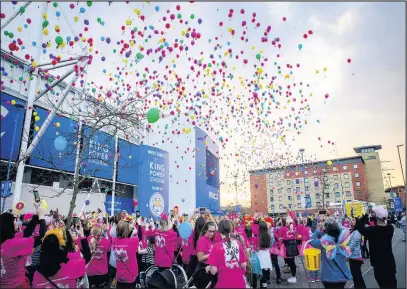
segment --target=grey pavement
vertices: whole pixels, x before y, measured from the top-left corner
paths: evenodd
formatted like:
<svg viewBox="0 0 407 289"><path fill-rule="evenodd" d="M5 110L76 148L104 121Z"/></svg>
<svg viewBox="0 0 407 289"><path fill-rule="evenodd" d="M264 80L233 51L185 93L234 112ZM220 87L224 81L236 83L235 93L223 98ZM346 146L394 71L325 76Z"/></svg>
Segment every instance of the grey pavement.
<svg viewBox="0 0 407 289"><path fill-rule="evenodd" d="M397 276L396 274L398 288L406 288L406 242L402 242L403 236L401 229L395 229L395 234L392 241L393 247L393 253L395 257L397 269ZM305 268L305 264L302 257L296 257L297 272L296 276L297 280L297 284L291 284L287 282L283 282L282 284L275 284L276 276L274 268L271 274L271 284L267 287L272 288L325 288L321 282L309 283L307 279L308 274ZM369 260L364 260L364 264L362 267L362 272L367 288L379 288L379 287L374 277L373 270ZM283 269L281 267L282 278L287 279L292 276L290 273L283 273ZM345 288L353 288L353 282L349 281L345 286ZM284 265L284 260L279 258L280 267Z"/></svg>

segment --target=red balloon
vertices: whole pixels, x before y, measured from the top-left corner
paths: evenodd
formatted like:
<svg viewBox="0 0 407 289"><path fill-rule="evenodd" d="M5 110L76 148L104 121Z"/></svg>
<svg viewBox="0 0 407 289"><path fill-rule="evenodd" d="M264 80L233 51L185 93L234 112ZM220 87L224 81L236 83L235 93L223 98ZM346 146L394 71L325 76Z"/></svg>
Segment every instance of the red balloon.
<svg viewBox="0 0 407 289"><path fill-rule="evenodd" d="M349 57L347 60L348 63L351 63L351 59Z"/></svg>
<svg viewBox="0 0 407 289"><path fill-rule="evenodd" d="M240 10L241 14L244 14L246 12L244 11L246 10L242 9Z"/></svg>
<svg viewBox="0 0 407 289"><path fill-rule="evenodd" d="M305 39L309 37L307 36L309 35L305 34L303 36Z"/></svg>
<svg viewBox="0 0 407 289"><path fill-rule="evenodd" d="M325 98L326 100L329 96L329 94L325 94Z"/></svg>
<svg viewBox="0 0 407 289"><path fill-rule="evenodd" d="M283 21L286 21L286 17L283 17Z"/></svg>
<svg viewBox="0 0 407 289"><path fill-rule="evenodd" d="M219 26L223 26L223 22L221 22L220 21Z"/></svg>
<svg viewBox="0 0 407 289"><path fill-rule="evenodd" d="M308 32L309 35L312 35L313 33L312 29L311 31L310 29Z"/></svg>
<svg viewBox="0 0 407 289"><path fill-rule="evenodd" d="M181 9L180 5L177 5L176 7L176 11L177 9L178 11Z"/></svg>

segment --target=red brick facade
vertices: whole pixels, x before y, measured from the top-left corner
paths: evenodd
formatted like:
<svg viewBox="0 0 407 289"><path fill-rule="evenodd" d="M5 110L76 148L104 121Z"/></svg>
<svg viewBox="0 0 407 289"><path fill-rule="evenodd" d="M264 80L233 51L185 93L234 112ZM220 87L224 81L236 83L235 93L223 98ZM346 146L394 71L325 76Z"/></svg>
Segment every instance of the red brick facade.
<svg viewBox="0 0 407 289"><path fill-rule="evenodd" d="M252 175L250 177L250 181L251 203L251 208L254 214L255 213L257 212L267 214L268 212L267 199L268 195L267 192L266 175L260 175L256 176Z"/></svg>

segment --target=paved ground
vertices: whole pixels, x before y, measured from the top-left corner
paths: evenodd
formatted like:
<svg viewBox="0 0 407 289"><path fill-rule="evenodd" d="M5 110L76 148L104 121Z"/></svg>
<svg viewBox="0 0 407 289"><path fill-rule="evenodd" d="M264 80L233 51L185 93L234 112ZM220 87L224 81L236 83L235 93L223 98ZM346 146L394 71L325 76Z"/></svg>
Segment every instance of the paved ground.
<svg viewBox="0 0 407 289"><path fill-rule="evenodd" d="M393 253L396 259L397 273L398 288L406 288L406 253L405 249L406 247L406 243L402 242L403 236L402 230L397 228L393 240ZM297 271L297 284L290 284L286 282L279 285L275 283L275 272L273 269L272 276L272 281L268 288L323 288L323 284L318 282L319 283L307 283L307 274L305 270L305 266L303 262L302 258L296 257ZM373 271L369 260L365 260L365 263L362 267L362 272L367 288L379 288L379 287L374 277ZM353 282L349 281L344 288L353 288ZM292 275L283 273L282 272L283 278L287 279ZM282 258L278 258L281 266L284 264L284 260Z"/></svg>

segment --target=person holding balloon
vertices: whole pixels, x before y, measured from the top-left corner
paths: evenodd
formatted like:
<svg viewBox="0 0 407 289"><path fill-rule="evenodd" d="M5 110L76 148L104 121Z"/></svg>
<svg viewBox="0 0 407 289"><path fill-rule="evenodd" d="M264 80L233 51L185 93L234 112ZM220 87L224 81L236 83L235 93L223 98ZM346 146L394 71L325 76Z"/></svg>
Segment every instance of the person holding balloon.
<svg viewBox="0 0 407 289"><path fill-rule="evenodd" d="M159 231L155 231L155 263L161 272L162 271L171 267L174 261L174 252L176 251L177 239L177 233L173 230L173 226L171 221L169 220L167 215L163 213L161 216L161 219L159 223Z"/></svg>

